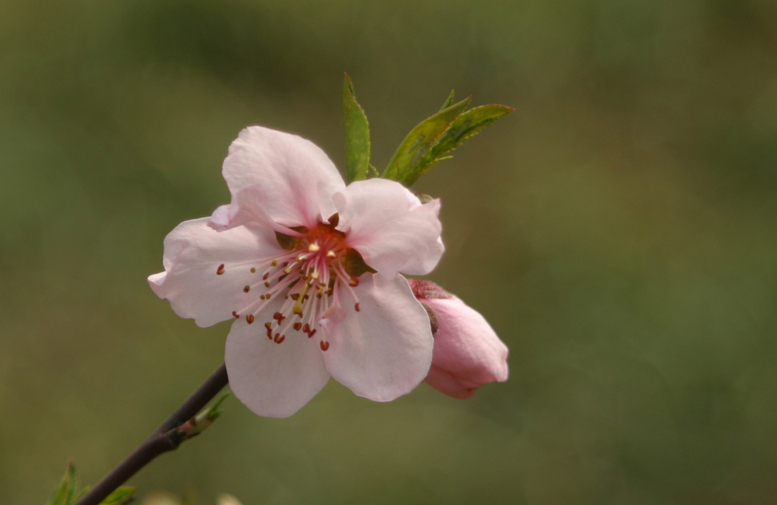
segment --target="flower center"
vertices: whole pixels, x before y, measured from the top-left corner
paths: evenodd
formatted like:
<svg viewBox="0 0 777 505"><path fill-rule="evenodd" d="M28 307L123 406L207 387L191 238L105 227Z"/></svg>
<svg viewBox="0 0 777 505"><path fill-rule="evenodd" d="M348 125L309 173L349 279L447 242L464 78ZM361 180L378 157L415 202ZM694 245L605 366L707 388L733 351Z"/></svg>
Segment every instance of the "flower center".
<svg viewBox="0 0 777 505"><path fill-rule="evenodd" d="M275 257L261 259L250 265L249 271L252 278L242 289L244 293L260 293L259 298L255 297L243 308L232 313L235 318L245 317L247 323L252 324L260 313L265 313L270 301L282 296L284 301L280 309L273 314L271 319L264 322L267 337L280 345L291 331L302 332L310 338L318 332L318 320L339 305L339 293L344 289L348 290L356 301L353 309L358 313L360 309L357 296L353 288L359 285L359 277L366 272L375 272L365 264L361 256L356 250L348 248L345 243L345 234L335 229L337 218L336 214L326 223L320 223L313 229L298 227L292 230L302 233L301 237L294 237L276 232L278 243L288 253ZM322 337L320 341L321 350L326 351L330 343ZM225 272L225 266L221 264L216 271L219 276Z"/></svg>

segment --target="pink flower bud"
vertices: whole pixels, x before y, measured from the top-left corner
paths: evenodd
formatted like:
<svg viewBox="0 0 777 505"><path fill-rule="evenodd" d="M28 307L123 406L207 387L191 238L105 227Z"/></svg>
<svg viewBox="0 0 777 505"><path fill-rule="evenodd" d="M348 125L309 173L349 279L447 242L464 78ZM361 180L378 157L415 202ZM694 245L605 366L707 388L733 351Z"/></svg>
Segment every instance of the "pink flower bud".
<svg viewBox="0 0 777 505"><path fill-rule="evenodd" d="M471 397L477 388L491 382L505 382L508 377L508 367L507 362L508 350L482 315L468 306L460 299L449 293L430 281L410 279L409 282L415 296L428 311L434 335L434 343L432 364L425 381L437 390L454 398L463 399Z"/></svg>

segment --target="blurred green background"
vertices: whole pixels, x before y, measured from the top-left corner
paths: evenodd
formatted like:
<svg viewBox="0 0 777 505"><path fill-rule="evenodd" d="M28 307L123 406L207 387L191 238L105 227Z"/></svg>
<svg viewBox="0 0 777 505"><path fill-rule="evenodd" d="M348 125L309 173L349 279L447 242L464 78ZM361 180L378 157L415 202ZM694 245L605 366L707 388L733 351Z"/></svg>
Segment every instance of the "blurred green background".
<svg viewBox="0 0 777 505"><path fill-rule="evenodd" d="M393 403L377 404L357 397L335 382L289 420L259 419L232 397L210 432L157 461L132 480L141 490L193 491L207 504L220 492L234 493L245 504L769 504L777 502L777 96L777 3L771 0L524 0L445 1L259 0L4 0L0 6L0 339L0 500L5 504L42 504L73 456L86 483L95 482L139 443L222 361L228 322L206 330L178 317L147 288L146 276L162 269L162 239L179 221L208 215L229 196L219 170L230 143L246 125L257 124L300 134L322 147L341 168L344 164L340 103L343 70L349 72L372 125L373 163L382 168L411 126L437 110L452 87L478 104L503 103L517 108L424 177L415 188L442 198L446 256L431 278L483 313L511 349L509 382L482 388L471 401L455 401L424 385Z"/></svg>

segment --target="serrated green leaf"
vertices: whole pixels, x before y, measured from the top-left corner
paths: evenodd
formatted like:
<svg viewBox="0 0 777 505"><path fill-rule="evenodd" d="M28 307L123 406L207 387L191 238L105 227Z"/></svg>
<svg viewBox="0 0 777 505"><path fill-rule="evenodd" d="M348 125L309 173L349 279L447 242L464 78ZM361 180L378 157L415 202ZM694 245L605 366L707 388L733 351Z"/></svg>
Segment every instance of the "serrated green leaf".
<svg viewBox="0 0 777 505"><path fill-rule="evenodd" d="M113 492L100 503L100 505L121 505L126 503L129 501L136 489L135 487L126 486L122 486L113 491Z"/></svg>
<svg viewBox="0 0 777 505"><path fill-rule="evenodd" d="M501 105L486 105L474 108L461 114L436 141L426 154L408 173L406 178L402 182L409 186L416 182L418 178L438 163L452 157L446 155L469 139L477 134L497 119L514 110L509 107Z"/></svg>
<svg viewBox="0 0 777 505"><path fill-rule="evenodd" d="M452 90L443 105L440 110L441 111L451 106L453 102L454 96L454 90Z"/></svg>
<svg viewBox="0 0 777 505"><path fill-rule="evenodd" d="M345 73L343 91L343 111L347 167L346 175L349 182L366 179L369 167L370 155L370 141L369 126L366 115L356 100L352 81L349 76Z"/></svg>
<svg viewBox="0 0 777 505"><path fill-rule="evenodd" d="M435 144L437 140L466 109L472 98L468 98L441 111L420 123L407 135L391 159L382 177L403 182L413 175L414 168L427 154Z"/></svg>
<svg viewBox="0 0 777 505"><path fill-rule="evenodd" d="M71 505L76 489L76 473L75 466L71 460L58 486L47 503L47 505Z"/></svg>

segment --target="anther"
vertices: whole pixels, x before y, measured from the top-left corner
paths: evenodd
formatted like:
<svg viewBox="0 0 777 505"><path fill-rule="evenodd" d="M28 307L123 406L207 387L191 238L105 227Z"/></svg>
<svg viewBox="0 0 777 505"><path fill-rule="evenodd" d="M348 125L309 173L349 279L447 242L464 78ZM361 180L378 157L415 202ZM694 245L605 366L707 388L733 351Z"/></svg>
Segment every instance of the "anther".
<svg viewBox="0 0 777 505"><path fill-rule="evenodd" d="M330 258L332 258L336 257L336 253L333 251L331 250L327 252L326 256Z"/></svg>
<svg viewBox="0 0 777 505"><path fill-rule="evenodd" d="M285 317L279 312L275 312L273 316L273 319L275 319L279 321Z"/></svg>
<svg viewBox="0 0 777 505"><path fill-rule="evenodd" d="M360 304L356 302L354 307L356 312L360 312Z"/></svg>
<svg viewBox="0 0 777 505"><path fill-rule="evenodd" d="M246 317L246 321L248 324L252 324L254 322L255 318L252 314L248 314Z"/></svg>
<svg viewBox="0 0 777 505"><path fill-rule="evenodd" d="M250 291L250 286L246 285L243 289L244 292L247 293Z"/></svg>
<svg viewBox="0 0 777 505"><path fill-rule="evenodd" d="M250 270L251 273L256 273L256 268L254 267L253 266Z"/></svg>
<svg viewBox="0 0 777 505"><path fill-rule="evenodd" d="M320 250L320 246L316 243L311 243L308 248L309 251L312 252L316 252Z"/></svg>
<svg viewBox="0 0 777 505"><path fill-rule="evenodd" d="M221 275L224 274L225 270L224 266L226 265L222 264L217 268L217 275Z"/></svg>
<svg viewBox="0 0 777 505"><path fill-rule="evenodd" d="M273 260L271 263L272 266L274 267L278 266L278 262L277 260Z"/></svg>
<svg viewBox="0 0 777 505"><path fill-rule="evenodd" d="M302 332L308 333L312 330L311 329L308 323L304 324Z"/></svg>
<svg viewBox="0 0 777 505"><path fill-rule="evenodd" d="M272 331L269 327L267 330L267 335L268 339L273 340L273 336Z"/></svg>
<svg viewBox="0 0 777 505"><path fill-rule="evenodd" d="M300 293L292 293L290 296L292 299L296 301L297 300L300 298Z"/></svg>
<svg viewBox="0 0 777 505"><path fill-rule="evenodd" d="M233 317L238 318L240 317L239 314L238 315L236 311L233 311L232 313Z"/></svg>
<svg viewBox="0 0 777 505"><path fill-rule="evenodd" d="M264 295L260 295L260 299L263 300L267 299L265 298L267 297L263 294Z"/></svg>
<svg viewBox="0 0 777 505"><path fill-rule="evenodd" d="M269 276L269 272L267 272L263 275L262 280L267 280ZM253 268L252 270L254 270Z"/></svg>
<svg viewBox="0 0 777 505"><path fill-rule="evenodd" d="M276 333L274 339L274 341L278 344L279 344L285 340L285 335L281 335L280 333Z"/></svg>
<svg viewBox="0 0 777 505"><path fill-rule="evenodd" d="M272 322L266 322L264 326L269 330L270 330L272 326Z"/></svg>
<svg viewBox="0 0 777 505"><path fill-rule="evenodd" d="M321 341L320 342L320 347L322 351L326 351L329 347L330 346L329 342L323 340Z"/></svg>
<svg viewBox="0 0 777 505"><path fill-rule="evenodd" d="M318 330L314 329L308 333L308 337L311 338L312 338L317 331Z"/></svg>
<svg viewBox="0 0 777 505"><path fill-rule="evenodd" d="M270 283L269 281L265 281L265 284L264 282L265 287L269 288L271 284Z"/></svg>
<svg viewBox="0 0 777 505"><path fill-rule="evenodd" d="M359 281L358 278L353 278L353 277L349 279L348 284L353 287L355 287L359 285Z"/></svg>
<svg viewBox="0 0 777 505"><path fill-rule="evenodd" d="M293 324L293 329L299 332L302 327L302 323L301 322L297 322Z"/></svg>

